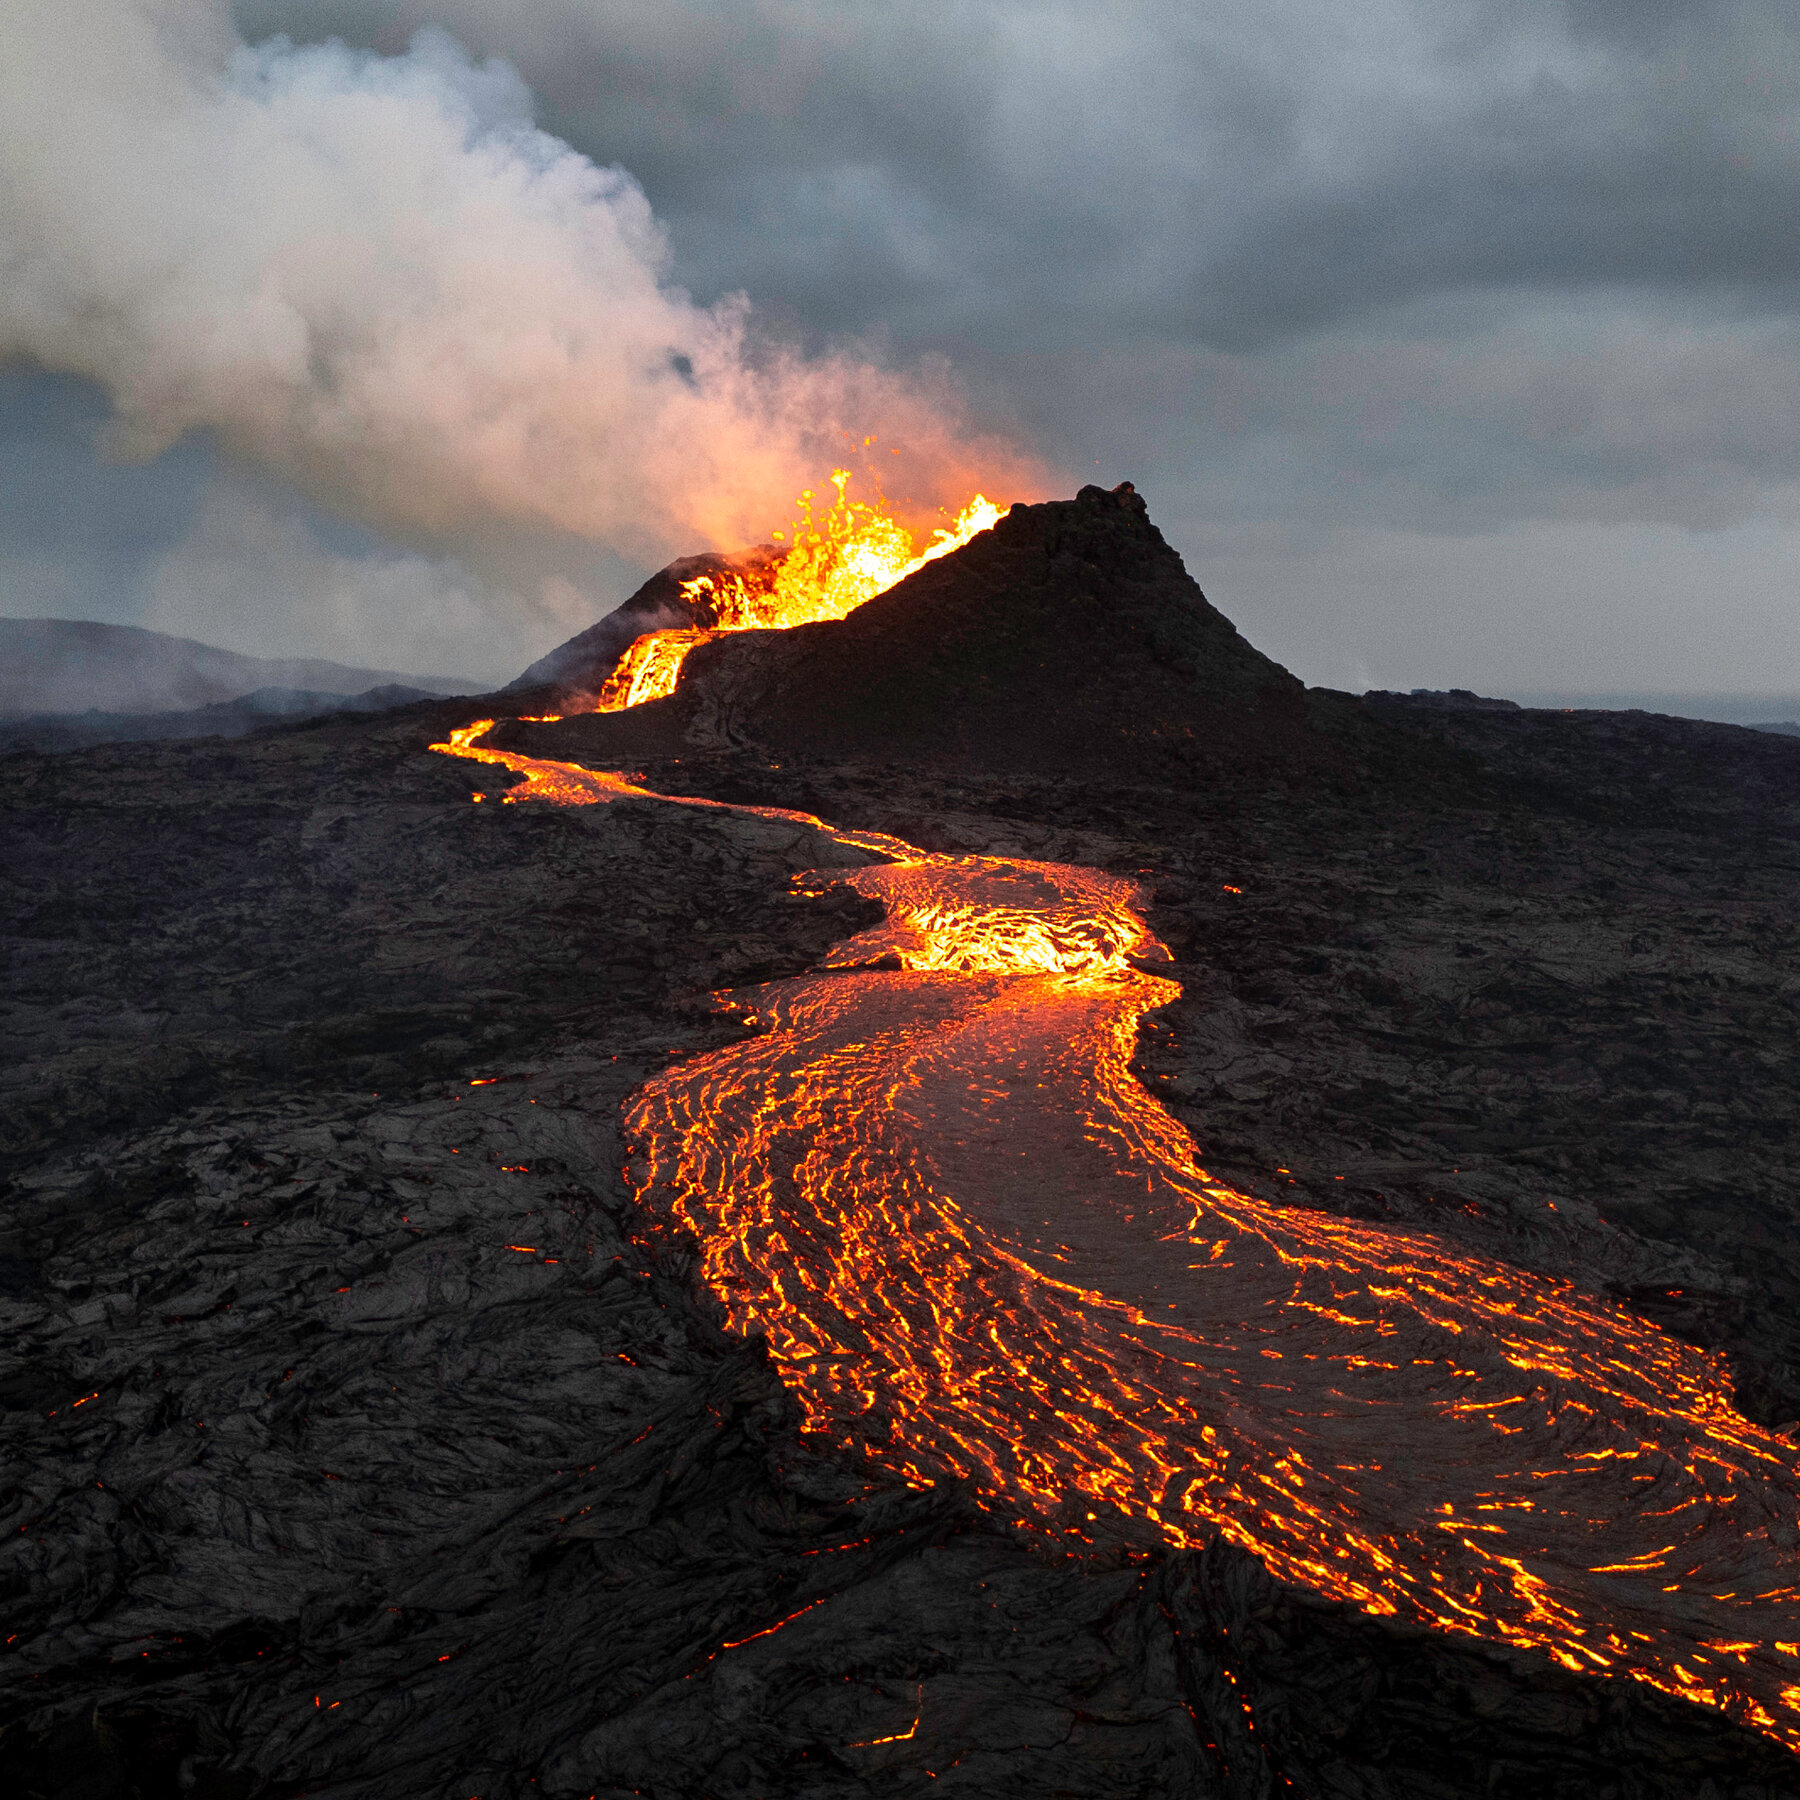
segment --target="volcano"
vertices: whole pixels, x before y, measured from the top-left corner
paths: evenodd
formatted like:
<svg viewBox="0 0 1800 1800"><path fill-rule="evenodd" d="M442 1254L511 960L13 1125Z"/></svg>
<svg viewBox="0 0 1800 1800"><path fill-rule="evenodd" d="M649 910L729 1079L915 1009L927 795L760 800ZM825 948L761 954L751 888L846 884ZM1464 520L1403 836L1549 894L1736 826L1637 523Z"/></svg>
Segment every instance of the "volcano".
<svg viewBox="0 0 1800 1800"><path fill-rule="evenodd" d="M679 565L508 693L242 738L7 757L5 902L15 956L3 1149L9 1625L0 1756L15 1787L44 1794L433 1795L1072 1793L1761 1796L1792 1792L1800 1280L1790 1179L1800 744L1731 727L1309 692L1210 607L1128 487L1017 509L841 618L697 641L668 697L586 714L635 632L716 629L689 583L768 571L775 553Z"/></svg>
<svg viewBox="0 0 1800 1800"><path fill-rule="evenodd" d="M1385 735L1346 699L1306 690L1292 674L1251 646L1209 602L1150 519L1143 498L1127 483L1110 492L1090 485L1071 501L1018 506L954 555L932 562L841 620L717 636L689 653L673 696L620 713L590 716L575 706L552 739L625 756L741 746L778 757L908 763L974 771L1021 770L1167 780L1230 768L1340 766ZM599 689L625 647L596 626L526 673L546 684L546 704ZM629 604L660 615L679 565L655 579Z"/></svg>

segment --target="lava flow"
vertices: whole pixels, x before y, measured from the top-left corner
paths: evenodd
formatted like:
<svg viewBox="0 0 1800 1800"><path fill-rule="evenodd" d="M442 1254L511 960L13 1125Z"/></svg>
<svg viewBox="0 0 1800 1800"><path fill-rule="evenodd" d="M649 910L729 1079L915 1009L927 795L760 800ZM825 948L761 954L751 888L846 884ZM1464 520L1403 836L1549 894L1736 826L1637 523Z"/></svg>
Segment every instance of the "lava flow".
<svg viewBox="0 0 1800 1800"><path fill-rule="evenodd" d="M850 472L839 468L831 475L837 496L822 521L813 518L813 490L804 490L790 548L778 563L763 571L702 576L682 584L682 594L713 612L715 623L707 629L683 628L644 633L631 644L596 696L593 711L621 710L673 693L685 658L694 647L721 633L792 626L840 618L928 563L956 549L995 523L1004 510L977 493L949 527L936 529L927 548L917 551L912 535L882 508L849 499Z"/></svg>
<svg viewBox="0 0 1800 1800"><path fill-rule="evenodd" d="M820 973L735 994L725 1002L756 1035L668 1070L641 1088L630 1110L631 1179L645 1207L694 1233L706 1278L738 1330L759 1332L812 1433L863 1451L910 1482L958 1476L1009 1517L1067 1542L1196 1544L1223 1533L1285 1578L1374 1613L1544 1652L1569 1669L1644 1681L1800 1747L1800 1464L1793 1445L1736 1413L1723 1364L1630 1312L1558 1281L1403 1233L1259 1201L1209 1179L1190 1137L1129 1072L1139 1020L1176 997L1127 881L1073 866L927 854L879 833L831 835L884 861L837 878L885 904L886 922L844 944ZM436 748L501 764L527 778L511 797L579 804L648 792L615 775L483 747L484 721Z"/></svg>

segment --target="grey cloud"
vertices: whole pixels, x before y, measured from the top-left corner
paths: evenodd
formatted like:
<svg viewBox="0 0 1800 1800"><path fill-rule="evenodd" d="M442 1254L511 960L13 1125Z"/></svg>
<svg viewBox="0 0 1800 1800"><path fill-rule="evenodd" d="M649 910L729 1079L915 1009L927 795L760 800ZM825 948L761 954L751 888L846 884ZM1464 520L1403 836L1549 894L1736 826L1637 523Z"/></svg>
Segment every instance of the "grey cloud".
<svg viewBox="0 0 1800 1800"><path fill-rule="evenodd" d="M147 546L170 543L182 531L204 478L206 453L197 442L141 471L99 459L97 449L103 443L110 410L101 391L72 378L33 378L18 369L0 371L0 530L12 546L53 549L78 529L91 549L139 554Z"/></svg>
<svg viewBox="0 0 1800 1800"><path fill-rule="evenodd" d="M1744 515L1793 472L1786 434L1768 428L1772 395L1790 393L1800 270L1800 22L1789 8L1741 0L1639 5L1600 0L1427 0L1373 12L1323 4L1132 7L973 3L896 10L789 0L671 6L636 0L528 0L501 13L476 0L396 0L379 11L258 3L241 17L399 38L428 15L519 64L551 128L637 174L670 229L676 274L702 298L738 285L816 344L839 332L884 331L899 353L944 350L997 421L1017 421L1064 468L1104 466L1196 485L1234 510L1260 503L1322 520L1364 506L1385 522L1467 526L1516 514L1650 512L1696 524ZM1365 387L1321 401L1358 369Z"/></svg>
<svg viewBox="0 0 1800 1800"><path fill-rule="evenodd" d="M920 514L969 496L971 464L1031 481L1028 461L966 429L954 391L932 368L890 369L847 343L809 352L771 339L733 292L699 302L668 280L665 234L637 182L530 125L530 96L509 63L471 57L441 30L421 30L401 56L376 56L338 43L233 45L222 0L112 0L71 10L51 0L14 0L0 73L0 349L95 380L113 399L119 445L145 458L200 432L334 508L432 551L491 557L502 544L595 544L654 565L701 542L731 544L764 533L845 446L876 433L898 449L896 484Z"/></svg>
<svg viewBox="0 0 1800 1800"><path fill-rule="evenodd" d="M149 565L140 623L151 629L253 654L302 657L327 644L356 666L427 672L447 671L497 683L515 673L525 652L534 653L585 625L592 608L570 589L568 613L545 632L519 631L511 610L455 560L427 557L333 530L279 488L242 471L224 470L210 482L185 536Z"/></svg>
<svg viewBox="0 0 1800 1800"><path fill-rule="evenodd" d="M1302 534L1265 526L1228 527L1178 516L1169 521L1189 541L1209 594L1254 642L1313 682L1349 689L1465 686L1542 705L1546 694L1706 693L1714 698L1697 716L1742 720L1790 718L1800 680L1800 612L1793 606L1794 572L1800 565L1800 525L1757 524L1703 536L1664 525L1542 521L1460 538L1350 526ZM1718 703L1725 695L1766 697L1735 711Z"/></svg>
<svg viewBox="0 0 1800 1800"><path fill-rule="evenodd" d="M676 230L678 268L703 291L739 285L832 329L906 318L909 333L931 337L934 312L971 340L1123 322L1241 349L1418 295L1474 286L1639 282L1664 290L1768 288L1785 305L1794 276L1800 193L1800 24L1790 10L1736 0L1658 7L1491 0L1347 14L1337 6L1136 7L956 5L904 10L791 4L670 6L537 0L499 12L473 0L381 8L388 36L429 16L518 63L539 94L546 121L590 153L626 163ZM260 3L248 17L376 28L376 13Z"/></svg>
<svg viewBox="0 0 1800 1800"><path fill-rule="evenodd" d="M240 0L234 16L250 42L279 31L398 55L427 23L518 69L540 128L640 183L669 243L667 306L705 309L742 289L763 338L829 357L851 336L876 364L947 355L986 425L1020 430L1065 476L1138 479L1185 548L1263 559L1271 582L1306 587L1343 531L1413 533L1420 549L1407 580L1464 580L1472 532L1501 542L1517 521L1549 521L1605 580L1594 529L1643 548L1656 530L1705 528L1733 582L1768 548L1754 521L1792 517L1800 480L1791 421L1800 387L1800 23L1790 6L1746 0L1421 0L1349 10L1320 0L1097 8L1067 0L953 0L907 8L829 0ZM597 599L629 579L573 530L492 523L476 541L414 542L438 568L452 554L471 591L525 594L505 617L521 645L558 629L560 580ZM375 545L368 592L395 587Z"/></svg>
<svg viewBox="0 0 1800 1800"><path fill-rule="evenodd" d="M1319 456L1380 479L1431 466L1440 524L1452 505L1464 524L1522 512L1537 516L1665 519L1702 528L1742 516L1800 477L1800 448L1791 426L1800 404L1800 321L1766 319L1734 324L1630 301L1576 308L1539 296L1535 307L1480 338L1326 339L1261 370L1277 374L1266 399L1272 424Z"/></svg>
<svg viewBox="0 0 1800 1800"><path fill-rule="evenodd" d="M1598 295L1578 305L1550 293L1470 305L1418 304L1380 334L1344 329L1250 354L1166 342L1117 342L1083 358L1019 355L1004 362L1004 379L1025 402L1026 421L1046 442L1086 442L1090 467L1127 470L1148 492L1179 493L1186 508L1222 521L1287 520L1297 527L1357 524L1441 533L1496 529L1517 518L1666 521L1704 530L1792 506L1800 453L1792 421L1800 407L1800 322L1772 317L1726 324L1696 308L1647 304L1640 296Z"/></svg>
<svg viewBox="0 0 1800 1800"><path fill-rule="evenodd" d="M136 622L144 602L146 561L174 545L187 530L207 478L210 457L204 443L189 441L147 467L121 465L101 455L110 410L100 390L78 380L0 369L0 609L13 616L81 617L121 623Z"/></svg>

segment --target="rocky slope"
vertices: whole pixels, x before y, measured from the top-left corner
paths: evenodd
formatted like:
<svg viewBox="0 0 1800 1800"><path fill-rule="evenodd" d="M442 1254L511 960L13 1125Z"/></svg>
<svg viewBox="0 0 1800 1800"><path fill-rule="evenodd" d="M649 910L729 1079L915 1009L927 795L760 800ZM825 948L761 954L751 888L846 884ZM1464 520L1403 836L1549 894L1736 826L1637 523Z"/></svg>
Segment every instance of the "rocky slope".
<svg viewBox="0 0 1800 1800"><path fill-rule="evenodd" d="M1059 1559L947 1487L913 1491L807 1443L758 1344L722 1332L683 1242L650 1232L621 1183L620 1104L649 1072L730 1036L709 995L812 965L868 917L850 893L796 898L789 876L848 856L802 826L630 801L578 811L468 803L504 778L425 748L475 709L453 702L215 744L143 745L1 759L7 952L0 1243L8 1655L0 1667L0 1768L12 1790L69 1800L140 1796L910 1795L1771 1796L1798 1791L1793 1758L1703 1710L1477 1644L1401 1632L1275 1584L1237 1552ZM1800 744L1723 726L1335 701L1191 779L1142 742L1093 768L1035 751L985 770L946 727L1008 714L976 685L957 688L907 755L874 767L847 714L768 713L819 749L646 744L636 763L651 787L803 808L937 848L1068 859L1149 875L1184 996L1143 1035L1139 1069L1189 1124L1218 1174L1291 1202L1423 1225L1519 1262L1618 1290L1732 1359L1746 1407L1775 1423L1800 1414L1800 1286L1791 1180ZM1216 651L1226 681L1181 705L1256 708L1270 677L1195 611L1191 655ZM1076 603L1139 619L1101 559ZM1132 538L1136 514L1089 498L1075 524ZM1062 580L1044 537L987 550ZM1066 714L1069 732L1099 728L1100 675ZM1133 682L1160 666L1136 637Z"/></svg>
<svg viewBox="0 0 1800 1800"><path fill-rule="evenodd" d="M731 633L691 653L676 694L627 713L576 717L537 740L621 756L752 745L771 758L799 756L890 765L896 760L978 772L1012 769L1159 780L1211 779L1256 765L1349 769L1383 752L1384 736L1347 697L1313 692L1246 642L1204 596L1147 515L1142 499L1126 483L1113 493L1089 486L1075 500L1018 507L954 555L934 561L843 619L786 630ZM583 667L575 687L592 691L611 662ZM559 704L553 683L544 704Z"/></svg>

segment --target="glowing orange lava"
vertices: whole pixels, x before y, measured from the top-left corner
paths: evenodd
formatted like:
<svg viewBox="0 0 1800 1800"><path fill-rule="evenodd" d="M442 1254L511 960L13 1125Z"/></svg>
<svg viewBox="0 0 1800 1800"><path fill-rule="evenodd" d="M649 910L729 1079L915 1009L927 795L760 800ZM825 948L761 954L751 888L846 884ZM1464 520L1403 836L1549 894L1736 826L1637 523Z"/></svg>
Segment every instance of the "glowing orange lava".
<svg viewBox="0 0 1800 1800"><path fill-rule="evenodd" d="M620 711L674 692L685 657L696 646L718 634L708 629L669 629L641 635L629 645L601 687L593 709L598 712Z"/></svg>
<svg viewBox="0 0 1800 1800"><path fill-rule="evenodd" d="M1794 1445L1737 1414L1723 1364L1619 1306L1428 1238L1266 1203L1210 1180L1187 1133L1129 1073L1139 1019L1175 998L1128 881L1072 866L926 854L881 834L842 832L837 841L888 859L839 878L885 904L885 923L843 944L822 973L732 995L753 1036L657 1075L631 1103L632 1181L645 1207L686 1225L701 1245L704 1276L740 1330L759 1332L813 1433L866 1452L909 1481L961 1476L1004 1515L1067 1540L1197 1543L1223 1533L1288 1579L1372 1612L1540 1651L1572 1670L1634 1679L1719 1710L1800 1750L1800 1463ZM517 795L579 803L644 792L622 778L480 748L474 726L440 749L502 762L529 778Z"/></svg>
<svg viewBox="0 0 1800 1800"><path fill-rule="evenodd" d="M911 534L883 509L848 498L850 471L839 469L831 474L837 497L822 520L813 516L813 490L803 491L791 546L782 560L769 571L698 577L683 584L684 597L708 605L717 623L710 629L672 629L643 634L631 644L598 693L593 711L620 711L674 692L684 660L694 647L723 632L785 628L843 617L860 605L997 522L1004 509L977 493L949 527L935 530L926 549L919 551Z"/></svg>

